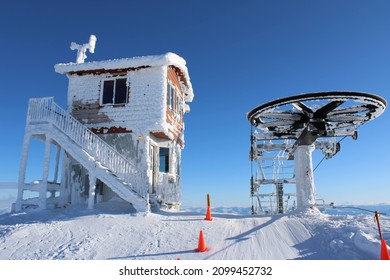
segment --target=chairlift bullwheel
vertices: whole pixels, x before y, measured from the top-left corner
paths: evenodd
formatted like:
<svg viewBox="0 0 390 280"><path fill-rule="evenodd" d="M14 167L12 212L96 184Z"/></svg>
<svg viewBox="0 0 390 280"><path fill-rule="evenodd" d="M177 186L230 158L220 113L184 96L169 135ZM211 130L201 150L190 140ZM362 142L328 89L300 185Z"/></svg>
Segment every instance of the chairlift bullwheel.
<svg viewBox="0 0 390 280"><path fill-rule="evenodd" d="M373 94L358 92L351 92L334 91L330 92L321 92L304 94L278 99L261 105L250 111L246 116L252 125L268 133L275 139L296 139L298 145L310 145L319 137L351 136L357 139L356 128L366 122L377 117L385 110L386 104L386 100Z"/></svg>

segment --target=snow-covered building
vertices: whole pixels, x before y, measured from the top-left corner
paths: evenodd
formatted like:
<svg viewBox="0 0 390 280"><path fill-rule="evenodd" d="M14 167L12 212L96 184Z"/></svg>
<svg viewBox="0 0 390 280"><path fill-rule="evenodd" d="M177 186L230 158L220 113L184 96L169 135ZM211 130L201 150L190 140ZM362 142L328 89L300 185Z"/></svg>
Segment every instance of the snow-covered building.
<svg viewBox="0 0 390 280"><path fill-rule="evenodd" d="M28 208L64 207L68 205L84 204L92 209L96 203L107 201L117 196L132 204L136 210L142 212L149 211L151 205L176 209L180 207L181 193L181 152L184 147L184 115L190 111L188 103L192 101L194 96L185 60L176 54L168 53L161 55L55 65L55 72L67 75L69 80L66 111L59 107L52 98L30 99L27 117L27 122L20 169L18 198L14 206L16 211ZM42 177L31 183L25 182L29 145L32 137L45 141L45 147ZM54 174L54 178L48 179L49 167ZM51 156L53 147L57 147L56 156Z"/></svg>

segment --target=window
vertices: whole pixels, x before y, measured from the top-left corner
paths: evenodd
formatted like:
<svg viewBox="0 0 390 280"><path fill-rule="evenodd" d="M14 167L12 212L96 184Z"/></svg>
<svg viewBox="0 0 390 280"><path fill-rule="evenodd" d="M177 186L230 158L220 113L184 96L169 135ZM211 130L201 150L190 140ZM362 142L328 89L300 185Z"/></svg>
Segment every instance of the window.
<svg viewBox="0 0 390 280"><path fill-rule="evenodd" d="M169 173L169 156L170 152L169 148L161 147L159 149L159 161L160 159L159 171L165 173Z"/></svg>
<svg viewBox="0 0 390 280"><path fill-rule="evenodd" d="M175 89L174 88L170 82L168 82L167 85L167 106L173 110L174 106Z"/></svg>
<svg viewBox="0 0 390 280"><path fill-rule="evenodd" d="M167 86L167 107L171 109L179 119L180 120L182 120L183 110L183 101L180 99L182 98L179 91L177 91L170 81L168 81Z"/></svg>
<svg viewBox="0 0 390 280"><path fill-rule="evenodd" d="M108 80L104 80L103 85L102 100L102 104L124 104L128 102L128 92L127 79L125 78L117 78L119 79Z"/></svg>

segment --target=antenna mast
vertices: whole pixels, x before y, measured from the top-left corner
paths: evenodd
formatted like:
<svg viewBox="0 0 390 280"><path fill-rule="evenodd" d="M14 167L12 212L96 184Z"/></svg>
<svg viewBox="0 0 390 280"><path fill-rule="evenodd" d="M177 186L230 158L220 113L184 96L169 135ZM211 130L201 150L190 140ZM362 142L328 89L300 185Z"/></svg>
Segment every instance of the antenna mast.
<svg viewBox="0 0 390 280"><path fill-rule="evenodd" d="M71 43L70 48L72 50L77 50L77 58L76 62L79 63L84 63L85 59L87 58L86 53L87 49L88 49L90 53L94 53L96 42L97 39L95 35L90 35L89 42L85 44L81 45L78 44L74 42Z"/></svg>

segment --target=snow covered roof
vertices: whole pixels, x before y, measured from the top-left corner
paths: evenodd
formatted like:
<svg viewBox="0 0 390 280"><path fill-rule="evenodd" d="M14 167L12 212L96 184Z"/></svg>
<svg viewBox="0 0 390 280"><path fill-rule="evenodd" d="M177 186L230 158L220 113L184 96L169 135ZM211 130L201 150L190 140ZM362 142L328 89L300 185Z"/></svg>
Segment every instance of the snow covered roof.
<svg viewBox="0 0 390 280"><path fill-rule="evenodd" d="M94 61L82 63L60 63L55 65L55 72L62 74L67 74L72 72L77 73L75 72L89 71L101 69L108 70L112 70L143 67L166 66L174 66L180 70L182 78L184 78L183 82L187 88L186 97L186 102L192 102L194 95L192 86L186 65L186 61L181 57L173 53L168 52L168 53L160 55L143 56L130 58L115 59L102 61Z"/></svg>

